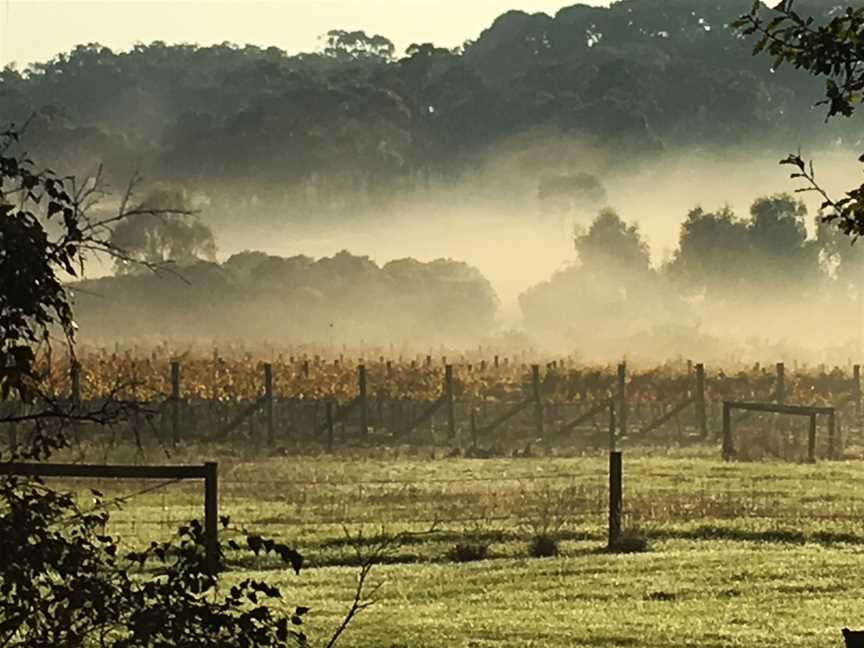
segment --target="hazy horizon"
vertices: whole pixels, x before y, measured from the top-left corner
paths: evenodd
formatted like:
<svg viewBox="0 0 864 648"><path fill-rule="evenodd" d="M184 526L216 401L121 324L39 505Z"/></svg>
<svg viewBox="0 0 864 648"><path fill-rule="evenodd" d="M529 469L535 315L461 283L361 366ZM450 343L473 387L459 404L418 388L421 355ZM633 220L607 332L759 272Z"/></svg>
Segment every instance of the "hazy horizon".
<svg viewBox="0 0 864 648"><path fill-rule="evenodd" d="M552 20L495 20L511 6L509 0L474 3L467 9L420 0L401 3L294 0L251 2L110 0L81 2L0 0L5 55L38 59L95 40L119 52L139 41L254 44L291 51L316 49L328 29L360 29L392 38L401 52L407 43L431 40L447 46L481 36L469 54L442 57L440 69L423 71L420 88L413 65L369 66L346 76L335 58L329 67L282 61L273 75L256 52L241 49L187 58L181 48L143 48L139 57L107 57L114 74L89 74L101 61L60 62L46 73L12 78L5 100L8 123L37 115L27 146L33 160L80 175L105 162L119 187L135 172L151 183L141 189L199 210L208 243L173 258L225 262L233 255L251 249L280 257L258 271L263 254L242 256L223 273L212 265L199 276L204 295L226 295L225 276L248 287L261 311L254 339L297 336L301 340L368 308L348 298L374 288L391 309L373 312L355 327L361 339L396 337L447 312L466 317L451 340L479 321L487 334L513 330L537 337L536 348L589 350L596 358L618 356L623 348L645 349L655 360L674 355L692 343L702 357L728 357L733 345L755 354L753 339L822 348L838 339L861 348L861 320L837 322L825 340L820 313L844 307L858 261L813 238L820 200L812 193L798 195L809 209L791 214L789 254L797 254L802 288L775 295L736 294L734 310L713 278L725 271L722 263L703 275L695 261L678 281L660 273L683 248L682 223L696 206L711 212L728 208L745 221L755 200L800 189L778 161L796 148L815 163L830 195L839 195L858 178L858 133L850 126L828 130L811 108L820 91L754 65L717 57L728 47L723 32L706 26L725 24L740 0L719 6L705 0L699 15L687 3L668 19L679 37L646 42L644 24L653 24L655 8L640 17L630 4L567 14L550 31L547 56L532 47ZM587 232L605 206L618 212L615 243L643 248L627 276L600 263L580 268L573 232ZM141 300L124 311L122 290L111 303L144 329L200 332L199 321L167 323L165 305L187 305L191 295L140 285ZM765 291L775 291L773 255L756 257L747 224L734 227L744 263L763 269ZM581 19L622 27L602 48L583 41ZM820 282L831 289L817 309L795 300ZM553 13L573 3L523 0L516 8ZM402 316L435 303L442 285L459 285L442 303L409 322ZM245 330L254 322L249 302L239 322L231 305L219 316ZM87 270L89 279L112 274L117 268L109 262ZM296 327L271 329L275 307ZM714 57L681 47L699 37ZM732 272L728 284L746 283L741 272ZM644 68L646 47L659 63ZM703 83L699 94L675 88ZM447 341L439 326L426 335ZM382 268L396 260L394 277ZM213 302L195 306L212 314Z"/></svg>
<svg viewBox="0 0 864 648"><path fill-rule="evenodd" d="M320 45L320 37L331 29L360 29L391 38L400 54L414 42L433 42L442 46L453 47L476 37L500 15L510 9L555 14L559 9L577 3L558 0L476 0L470 3L458 3L452 0L401 0L397 3L380 0L248 0L244 3L213 0L0 0L0 68L14 61L20 67L47 60L80 44L98 42L113 49L124 50L139 42L191 43L205 45L227 42L278 47L290 53L316 50ZM604 0L584 0L581 4L606 5Z"/></svg>

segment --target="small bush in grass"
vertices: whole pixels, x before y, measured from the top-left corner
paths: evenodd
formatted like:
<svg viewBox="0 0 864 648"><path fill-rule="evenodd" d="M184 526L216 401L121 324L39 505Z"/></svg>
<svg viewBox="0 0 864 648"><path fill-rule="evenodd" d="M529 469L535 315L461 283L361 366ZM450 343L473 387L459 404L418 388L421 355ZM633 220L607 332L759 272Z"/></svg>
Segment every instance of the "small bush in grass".
<svg viewBox="0 0 864 648"><path fill-rule="evenodd" d="M449 550L447 557L454 562L467 562L483 560L487 557L489 546L487 542L473 541L458 543Z"/></svg>
<svg viewBox="0 0 864 648"><path fill-rule="evenodd" d="M547 534L538 534L533 537L529 546L529 555L535 558L550 557L557 556L559 551L557 539Z"/></svg>
<svg viewBox="0 0 864 648"><path fill-rule="evenodd" d="M639 553L648 551L650 549L648 539L633 531L625 531L615 543L609 546L609 551L615 553Z"/></svg>
<svg viewBox="0 0 864 648"><path fill-rule="evenodd" d="M558 556L558 539L565 528L572 524L577 514L577 503L583 501L583 494L575 487L556 489L547 487L541 490L524 490L522 496L523 509L520 516L524 519L523 528L530 538L529 555L535 558Z"/></svg>

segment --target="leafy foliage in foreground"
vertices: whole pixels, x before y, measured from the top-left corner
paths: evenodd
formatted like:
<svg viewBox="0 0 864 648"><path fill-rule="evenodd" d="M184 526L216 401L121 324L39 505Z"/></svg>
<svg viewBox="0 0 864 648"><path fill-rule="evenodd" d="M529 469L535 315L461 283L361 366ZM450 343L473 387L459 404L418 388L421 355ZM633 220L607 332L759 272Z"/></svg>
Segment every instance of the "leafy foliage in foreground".
<svg viewBox="0 0 864 648"><path fill-rule="evenodd" d="M767 15L761 2L754 3L752 10L731 24L744 36L755 36L757 40L753 49L754 54L766 53L774 58L774 68L788 64L813 76L825 79L825 99L818 103L828 106L827 119L839 115L851 117L864 98L864 7L837 5L826 16L803 14L796 10L795 0L782 0ZM843 233L856 239L864 233L864 185L851 189L840 199L832 199L817 182L813 165L806 163L799 153L789 156L780 163L794 167L792 178L803 180L806 184L800 191L817 192L823 199L824 221L835 224ZM864 154L858 160L864 163Z"/></svg>
<svg viewBox="0 0 864 648"><path fill-rule="evenodd" d="M123 556L116 539L102 532L109 519L101 493L94 491L91 508L80 509L71 495L48 487L41 481L4 473L0 483L0 645L11 647L80 647L98 645L115 648L306 646L306 637L299 629L306 608L297 608L292 616L279 615L269 603L282 597L278 588L248 579L225 591L219 587L219 575L224 569L224 555L196 520L180 529L172 542L151 544L148 549ZM98 180L79 190L72 179L61 179L49 171L35 171L30 161L5 152L17 135L11 131L0 137L0 348L4 401L14 387L21 401L42 389L33 364L36 346L47 343L54 326L64 333L72 356L75 328L69 296L62 282L63 272L73 276L84 265L86 252L99 251L120 254L109 242L107 225L114 219L92 220L86 214L101 191ZM22 451L15 448L3 460L44 462L65 445L64 427L80 417L42 397L35 413L0 419L0 423L29 423L30 439ZM250 550L276 553L299 573L303 557L289 547L249 535L246 541ZM106 423L118 414L108 409L87 415L88 420ZM131 214L122 206L117 221Z"/></svg>
<svg viewBox="0 0 864 648"><path fill-rule="evenodd" d="M60 274L64 272L74 277L86 248L99 246L93 235L94 225L82 217L79 197L67 181L48 171L36 171L31 160L8 154L8 150L18 138L17 132L0 132L0 287L0 362L4 398L14 387L24 400L29 400L24 380L32 373L33 352L30 347L46 339L52 326L57 325L70 341L74 335L72 311Z"/></svg>
<svg viewBox="0 0 864 648"><path fill-rule="evenodd" d="M300 628L306 608L298 607L292 615L277 614L272 603L283 598L279 588L248 578L229 588L220 587L219 574L225 569L224 555L220 546L216 570L208 557L208 540L198 520L180 528L172 542L153 543L146 550L123 555L116 539L101 532L109 520L102 494L94 490L90 507L81 509L70 494L50 489L40 480L6 476L0 482L0 551L4 557L0 571L0 644L7 646L87 646L95 642L111 648L156 647L307 646L306 638ZM277 554L299 574L303 557L287 546L247 534L245 543L250 551ZM47 435L38 437L38 445L19 458L41 462L63 443ZM227 530L230 521L222 519Z"/></svg>

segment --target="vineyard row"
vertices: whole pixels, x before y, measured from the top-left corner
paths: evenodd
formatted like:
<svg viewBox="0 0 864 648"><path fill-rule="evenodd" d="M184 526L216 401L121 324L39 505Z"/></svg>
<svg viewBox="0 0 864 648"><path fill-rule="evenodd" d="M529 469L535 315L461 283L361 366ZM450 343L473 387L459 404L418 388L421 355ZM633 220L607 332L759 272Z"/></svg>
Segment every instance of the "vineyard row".
<svg viewBox="0 0 864 648"><path fill-rule="evenodd" d="M643 371L627 371L625 364L615 367L577 367L558 361L544 366L491 362L435 366L432 361L399 363L383 360L358 366L338 360L332 362L288 359L265 363L250 360L201 359L179 360L147 358L138 359L115 355L49 364L43 362L39 371L50 394L85 401L113 396L145 403L171 398L233 402L252 401L268 393L277 398L308 400L332 400L342 405L359 397L362 389L373 398L433 401L444 394L447 366L452 366L450 388L455 400L514 402L531 397L536 388L545 403L599 402L619 397L623 388L631 402L664 403L692 396L697 386L696 365L690 363L684 372L665 366ZM834 405L857 398L860 393L860 367L817 372L787 371L781 362L769 370L763 367L732 373L705 368L703 389L706 400L770 400L816 405Z"/></svg>

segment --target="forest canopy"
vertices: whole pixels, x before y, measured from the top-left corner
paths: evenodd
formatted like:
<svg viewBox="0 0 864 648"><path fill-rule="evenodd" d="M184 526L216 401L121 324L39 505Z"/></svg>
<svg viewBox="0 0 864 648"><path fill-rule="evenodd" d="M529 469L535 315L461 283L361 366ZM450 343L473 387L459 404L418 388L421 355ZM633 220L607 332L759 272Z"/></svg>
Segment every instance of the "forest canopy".
<svg viewBox="0 0 864 648"><path fill-rule="evenodd" d="M211 198L210 218L303 220L379 205L432 182L446 183L482 168L514 138L571 137L613 153L610 164L619 165L675 147L767 147L826 140L820 116L810 109L821 93L818 81L751 55L751 45L728 25L751 6L749 0L625 0L606 7L570 5L551 15L510 10L475 38L452 51L429 43L413 44L400 56L387 36L340 29L329 31L320 52L290 55L275 47L151 43L116 52L92 42L44 62L0 71L0 123L23 123L32 115L27 142L29 152L43 163L86 173L101 162L115 179L124 179L138 169L151 181L174 181ZM801 1L799 11L825 16L836 8L836 1ZM834 127L833 139L858 138L853 124Z"/></svg>
<svg viewBox="0 0 864 648"><path fill-rule="evenodd" d="M813 109L824 92L819 80L752 55L752 45L731 22L752 7L750 0L622 0L607 7L567 6L553 15L509 10L475 38L454 50L417 42L400 53L386 35L334 27L317 53L289 54L273 46L139 44L126 51L113 51L95 42L22 69L0 70L0 122L27 123L23 147L38 163L85 175L102 166L107 180L118 187L131 177L146 177L141 205L157 212L167 204L178 211L171 215L134 219L115 229L111 243L127 252L116 275L75 285L82 326L92 337L143 337L158 329L162 337L252 338L259 340L467 344L489 335L500 323L499 301L488 276L526 329L546 346L621 352L637 335L663 330L672 353L681 337L674 327L788 338L791 322L797 336L820 340L819 326L792 308L797 300L831 307L851 297L860 300L860 256L828 226L811 227L816 214L789 195L767 195L743 210L739 195L729 198L736 162L771 157L791 144L822 149L855 147L860 135L855 120L824 126L823 111ZM644 170L691 163L705 153L731 162L707 199L696 170L648 207L640 194L663 176L635 182ZM509 257L499 250L512 221L566 238L563 228L580 221L570 264L561 268L566 241L555 252L520 240ZM659 221L671 232L684 220L662 260L647 244ZM802 0L795 7L828 21L845 2ZM746 177L746 201L773 191ZM492 254L518 278L503 287ZM312 230L332 247L304 248ZM170 270L155 275L134 271L170 262ZM459 257L472 263L396 259ZM471 220L476 228L459 230L453 219ZM839 336L855 335L852 323Z"/></svg>
<svg viewBox="0 0 864 648"><path fill-rule="evenodd" d="M816 219L815 236L807 236L808 215L804 204L788 193L754 199L747 216L741 216L725 205L711 212L699 206L692 209L681 224L678 245L666 261L652 263L641 229L610 209L602 210L587 230L576 233L574 262L551 277L525 291L519 300L527 331L552 346L586 348L599 357L612 357L621 349L639 349L644 356L662 358L677 354L719 357L732 355L743 339L755 347L781 343L797 350L819 344L838 349L857 337L860 325L854 310L861 302L864 250L850 244L837 229ZM824 312L851 312L848 317L833 320L834 339L824 340ZM709 333L722 336L708 344L704 336Z"/></svg>

